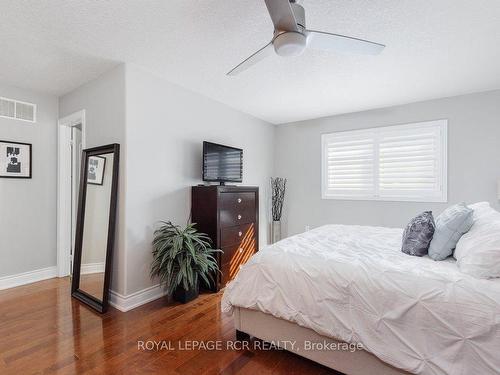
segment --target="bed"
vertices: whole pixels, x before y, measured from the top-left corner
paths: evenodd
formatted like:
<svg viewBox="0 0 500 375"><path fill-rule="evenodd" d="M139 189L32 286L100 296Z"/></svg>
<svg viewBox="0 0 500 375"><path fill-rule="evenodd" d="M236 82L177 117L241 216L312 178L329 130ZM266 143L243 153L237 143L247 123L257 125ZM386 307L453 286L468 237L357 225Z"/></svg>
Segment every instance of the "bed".
<svg viewBox="0 0 500 375"><path fill-rule="evenodd" d="M350 374L500 374L500 279L482 280L465 275L459 271L453 259L436 262L427 257L412 257L400 252L402 229L360 226L328 225L286 239L263 249L244 265L235 279L227 285L222 300L222 312L233 314L237 330L267 341L296 340L299 344L292 351L337 370ZM356 352L333 350L306 350L300 348L305 340L356 343L364 348Z"/></svg>

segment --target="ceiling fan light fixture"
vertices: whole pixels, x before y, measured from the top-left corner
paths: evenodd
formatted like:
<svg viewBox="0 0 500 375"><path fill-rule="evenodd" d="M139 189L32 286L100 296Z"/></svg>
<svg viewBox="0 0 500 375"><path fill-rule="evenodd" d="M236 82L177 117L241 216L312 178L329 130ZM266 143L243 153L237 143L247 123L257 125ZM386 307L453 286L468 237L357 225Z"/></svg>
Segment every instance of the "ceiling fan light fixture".
<svg viewBox="0 0 500 375"><path fill-rule="evenodd" d="M297 56L303 53L306 48L310 48L325 51L355 53L369 55L376 55L381 53L385 47L385 45L366 40L339 34L335 34L322 31L312 30L306 28L306 16L304 8L300 4L301 0L264 0L273 24L274 28L273 38L269 43L262 47L225 74L229 76L234 76L256 64L273 53L273 49L276 54L286 57L291 56Z"/></svg>
<svg viewBox="0 0 500 375"><path fill-rule="evenodd" d="M287 57L290 56L297 56L301 54L305 50L307 43L307 37L303 34L299 32L285 32L276 36L273 41L273 45L276 53L281 56Z"/></svg>

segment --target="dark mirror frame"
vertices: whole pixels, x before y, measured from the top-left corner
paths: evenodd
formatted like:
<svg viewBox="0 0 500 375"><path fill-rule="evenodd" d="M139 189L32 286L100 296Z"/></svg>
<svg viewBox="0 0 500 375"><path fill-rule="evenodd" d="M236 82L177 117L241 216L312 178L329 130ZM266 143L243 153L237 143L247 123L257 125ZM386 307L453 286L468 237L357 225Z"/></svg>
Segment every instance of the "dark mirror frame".
<svg viewBox="0 0 500 375"><path fill-rule="evenodd" d="M115 229L118 186L119 160L120 144L111 144L82 150L82 157L80 179L80 183L76 229L75 244L75 249L73 265L72 288L72 296L99 312L104 314L107 310L109 305L109 294L111 278L113 252L115 239ZM107 244L105 266L104 284L103 297L102 301L80 289L80 269L81 265L86 201L88 161L90 157L113 153L112 179L109 216Z"/></svg>

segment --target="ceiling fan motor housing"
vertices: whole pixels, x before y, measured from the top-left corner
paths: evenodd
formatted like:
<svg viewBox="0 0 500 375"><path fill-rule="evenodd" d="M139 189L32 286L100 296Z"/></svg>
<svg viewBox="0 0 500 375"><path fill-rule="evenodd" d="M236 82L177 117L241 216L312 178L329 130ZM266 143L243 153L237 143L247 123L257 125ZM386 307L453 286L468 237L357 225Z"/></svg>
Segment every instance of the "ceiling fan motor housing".
<svg viewBox="0 0 500 375"><path fill-rule="evenodd" d="M303 7L295 2L291 2L291 6L296 20L299 31L276 30L273 41L273 45L276 53L281 56L298 56L305 50L307 43L307 38L304 33L305 29L305 12Z"/></svg>
<svg viewBox="0 0 500 375"><path fill-rule="evenodd" d="M307 44L307 37L303 34L299 32L294 31L290 32L284 32L276 36L273 41L273 45L276 53L281 56L285 57L292 56L297 56L301 54L305 49Z"/></svg>

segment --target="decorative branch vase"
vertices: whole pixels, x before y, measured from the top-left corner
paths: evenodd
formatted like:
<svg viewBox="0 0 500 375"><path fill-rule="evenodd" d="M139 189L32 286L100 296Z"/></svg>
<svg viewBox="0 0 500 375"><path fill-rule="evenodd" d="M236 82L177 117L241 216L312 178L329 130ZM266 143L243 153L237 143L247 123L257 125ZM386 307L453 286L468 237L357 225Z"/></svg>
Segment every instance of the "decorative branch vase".
<svg viewBox="0 0 500 375"><path fill-rule="evenodd" d="M281 240L281 224L282 212L285 195L287 179L279 177L273 178L271 176L271 190L272 194L271 201L272 206L271 209L271 216L273 220L271 224L271 242L273 243L277 242Z"/></svg>
<svg viewBox="0 0 500 375"><path fill-rule="evenodd" d="M271 242L274 243L275 243L281 240L281 221L272 221L271 226Z"/></svg>

